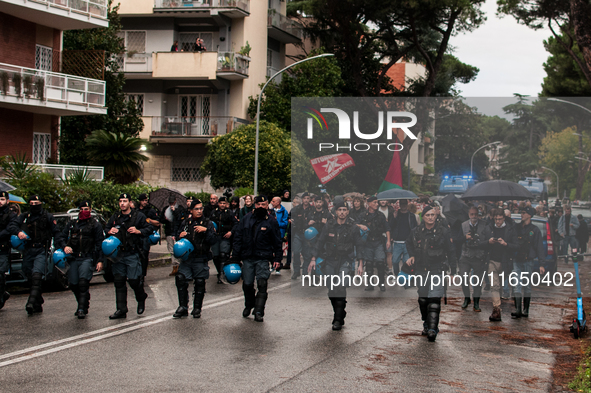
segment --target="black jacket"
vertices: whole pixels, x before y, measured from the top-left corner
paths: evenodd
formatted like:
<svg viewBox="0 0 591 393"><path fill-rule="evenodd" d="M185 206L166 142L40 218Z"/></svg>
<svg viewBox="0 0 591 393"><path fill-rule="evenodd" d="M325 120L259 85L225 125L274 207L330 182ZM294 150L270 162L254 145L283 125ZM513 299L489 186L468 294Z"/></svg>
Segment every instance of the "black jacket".
<svg viewBox="0 0 591 393"><path fill-rule="evenodd" d="M102 246L101 247L104 236L102 225L93 217L85 220L74 219L70 221L64 228L56 240L57 248L63 249L67 246L73 248L73 257L91 257L96 263L103 260Z"/></svg>
<svg viewBox="0 0 591 393"><path fill-rule="evenodd" d="M282 245L282 241L280 235L279 226L276 219L267 214L263 219L257 219L253 213L249 213L242 219L234 232L233 243L233 257L241 260L250 259L262 259L277 262L281 262L283 256Z"/></svg>
<svg viewBox="0 0 591 393"><path fill-rule="evenodd" d="M15 235L19 232L18 219L17 215L10 209L6 205L4 208L0 208L0 255L4 255L10 253L11 246L10 245L10 240L12 235Z"/></svg>
<svg viewBox="0 0 591 393"><path fill-rule="evenodd" d="M35 215L28 213L23 213L19 216L18 221L19 231L21 230L25 232L31 239L25 243L25 248L40 247L49 247L52 239L56 238L60 232L53 215L43 209L41 213Z"/></svg>
<svg viewBox="0 0 591 393"><path fill-rule="evenodd" d="M188 232L184 238L190 241L194 245L194 250L189 257L198 257L209 256L210 247L216 242L215 231L212 221L203 217L195 219L189 215L179 226L178 231L175 235L176 239L181 239L181 232ZM200 233L195 232L195 226L203 226L207 228L207 231Z"/></svg>
<svg viewBox="0 0 591 393"><path fill-rule="evenodd" d="M414 267L418 272L435 271L441 271L446 270L445 262L448 261L452 274L457 273L457 258L455 252L455 248L451 240L450 229L437 222L432 229L427 229L423 221L419 226L412 230L409 237L406 241L406 246L409 257L415 257Z"/></svg>
<svg viewBox="0 0 591 393"><path fill-rule="evenodd" d="M153 227L147 223L145 214L137 210L132 210L131 214L125 215L121 212L115 213L109 220L105 228L105 232L108 233L114 226L120 226L119 231L115 236L122 242L121 251L126 254L138 252L142 249L142 239L152 234L153 232ZM130 234L127 230L133 226L141 232L140 234Z"/></svg>

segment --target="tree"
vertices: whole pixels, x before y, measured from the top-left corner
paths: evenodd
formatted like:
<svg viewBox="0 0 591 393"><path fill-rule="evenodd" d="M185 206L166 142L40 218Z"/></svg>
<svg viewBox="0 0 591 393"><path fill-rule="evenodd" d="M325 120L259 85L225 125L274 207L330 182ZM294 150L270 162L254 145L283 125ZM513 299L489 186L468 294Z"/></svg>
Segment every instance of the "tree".
<svg viewBox="0 0 591 393"><path fill-rule="evenodd" d="M334 59L320 58L295 66L287 71L289 76L284 75L280 83L271 82L265 90L264 96L261 100L261 119L277 124L281 128L291 131L291 97L336 97L341 96L344 82L341 76L341 71ZM254 97L251 96L248 111L249 118L256 119L256 115L258 96ZM265 84L260 84L261 89ZM319 53L312 53L311 56Z"/></svg>
<svg viewBox="0 0 591 393"><path fill-rule="evenodd" d="M557 173L559 177L561 190L565 190L583 188L583 184L578 185L578 172L573 169L580 163L574 161L573 157L579 154L579 145L578 137L573 133L576 133L576 128L569 127L559 132L548 132L547 136L542 140L539 150L539 155L542 165L549 167ZM591 153L591 146L587 146L583 152L588 155ZM590 181L588 171L589 163L583 161L583 165L587 165L586 178ZM552 176L553 183L555 183L555 176ZM580 200L580 189L579 191L579 197L574 197Z"/></svg>
<svg viewBox="0 0 591 393"><path fill-rule="evenodd" d="M85 151L80 145L83 140L95 130L104 130L118 134L122 133L131 136L137 136L143 127L143 122L134 102L126 100L123 91L125 80L123 73L119 72L119 66L116 56L125 50L122 39L117 35L121 29L120 18L117 13L119 6L112 6L112 1L109 1L109 27L104 28L64 31L64 50L105 50L105 58L104 73L106 85L105 105L108 109L108 113L104 115L61 117L61 135L59 143L60 155L60 162L64 164L87 165L88 159Z"/></svg>
<svg viewBox="0 0 591 393"><path fill-rule="evenodd" d="M210 176L211 185L215 188L238 187L254 188L254 167L256 124L251 124L240 127L228 134L216 137L208 144L206 157L201 168L201 176ZM272 123L261 121L259 132L259 157L258 188L260 192L269 195L273 195L291 187L291 141L289 133Z"/></svg>
<svg viewBox="0 0 591 393"><path fill-rule="evenodd" d="M591 87L585 77L584 73L565 48L553 37L549 37L544 43L544 47L550 54L547 61L543 66L547 75L544 79L541 96L550 97L566 97L591 96ZM575 42L572 49L577 57L581 56L578 46ZM562 35L563 40L568 39Z"/></svg>
<svg viewBox="0 0 591 393"><path fill-rule="evenodd" d="M502 14L511 15L520 23L534 29L540 29L547 25L551 31L555 39L571 57L585 77L591 87L591 4L586 0L497 0L498 6L498 13ZM580 52L575 50L577 45Z"/></svg>
<svg viewBox="0 0 591 393"><path fill-rule="evenodd" d="M148 141L122 133L109 132L102 130L98 130L93 132L90 136L86 138L86 151L89 161L93 164L105 167L105 178L113 181L119 184L128 184L137 180L141 175L143 169L141 163L143 161L148 161L148 157L139 152L141 147L150 145Z"/></svg>

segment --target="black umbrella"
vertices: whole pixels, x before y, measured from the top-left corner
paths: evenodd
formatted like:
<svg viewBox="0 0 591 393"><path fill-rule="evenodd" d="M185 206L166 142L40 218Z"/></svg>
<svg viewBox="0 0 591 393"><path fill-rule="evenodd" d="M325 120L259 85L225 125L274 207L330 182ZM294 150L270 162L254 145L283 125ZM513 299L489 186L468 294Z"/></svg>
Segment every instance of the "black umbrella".
<svg viewBox="0 0 591 393"><path fill-rule="evenodd" d="M394 188L389 190L383 191L377 194L377 198L380 200L389 200L410 199L416 199L419 197L411 191L405 190L398 188Z"/></svg>
<svg viewBox="0 0 591 393"><path fill-rule="evenodd" d="M182 193L177 190L165 188L161 188L157 190L150 192L149 197L149 203L153 206L162 211L169 206L169 196L174 195L178 204L186 207L186 197Z"/></svg>
<svg viewBox="0 0 591 393"><path fill-rule="evenodd" d="M15 190L16 188L9 184L3 181L0 181L0 192L9 192Z"/></svg>
<svg viewBox="0 0 591 393"><path fill-rule="evenodd" d="M458 221L463 222L469 219L469 209L467 205L459 199L452 194L448 194L446 197L441 200L442 210L443 213L451 226L455 224Z"/></svg>
<svg viewBox="0 0 591 393"><path fill-rule="evenodd" d="M534 195L524 187L516 183L503 180L493 180L476 184L465 193L462 195L461 199L466 200L500 201L511 200L520 200L535 199Z"/></svg>

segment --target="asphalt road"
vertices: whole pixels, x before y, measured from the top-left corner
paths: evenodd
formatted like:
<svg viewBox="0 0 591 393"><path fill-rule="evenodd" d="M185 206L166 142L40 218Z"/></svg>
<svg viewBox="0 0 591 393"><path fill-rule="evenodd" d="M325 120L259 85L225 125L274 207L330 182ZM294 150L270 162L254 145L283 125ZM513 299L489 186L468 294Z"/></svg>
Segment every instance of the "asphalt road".
<svg viewBox="0 0 591 393"><path fill-rule="evenodd" d="M147 282L148 301L145 315L136 316L132 290L128 291L130 311L126 320L109 321L108 317L115 309L114 288L99 277L92 281L90 311L85 321L73 317L76 306L74 296L68 291L45 294L44 313L28 317L25 311L26 293L15 293L0 312L0 392L158 392L195 391L218 392L336 392L341 391L368 392L547 391L550 387L555 356L549 343L553 341L552 330L564 328L562 321L565 313L574 310L573 289L557 288L548 299L534 298L528 319L510 320L511 303L503 303L503 322L492 324L488 320L492 306L489 298L481 301L482 313L460 310L461 298L450 299L450 304L442 307L440 333L435 344L420 335L421 323L416 298L391 298L377 291L369 298L348 298L346 324L341 332L331 331L332 307L326 297L303 298L291 296L289 273L271 277L264 324L242 318L243 300L240 285L216 285L214 274L208 281L202 318L173 320L171 316L178 305L174 278L168 276L169 266L149 270ZM573 265L560 264L560 270L571 270ZM459 295L459 290L450 290L450 296Z"/></svg>

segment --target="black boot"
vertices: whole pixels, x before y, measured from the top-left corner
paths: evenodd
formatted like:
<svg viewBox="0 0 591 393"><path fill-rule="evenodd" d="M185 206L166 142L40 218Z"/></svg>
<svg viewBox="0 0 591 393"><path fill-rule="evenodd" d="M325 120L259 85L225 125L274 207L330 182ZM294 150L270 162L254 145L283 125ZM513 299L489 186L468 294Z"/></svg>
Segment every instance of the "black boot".
<svg viewBox="0 0 591 393"><path fill-rule="evenodd" d="M474 303L473 308L474 312L481 312L481 310L479 306L479 302L480 298L478 297L474 297Z"/></svg>
<svg viewBox="0 0 591 393"><path fill-rule="evenodd" d="M365 272L370 278L373 273L374 269L373 263L369 261L366 261L365 266ZM367 284L369 284L365 289L365 291L372 291L374 290L374 286L369 283Z"/></svg>
<svg viewBox="0 0 591 393"><path fill-rule="evenodd" d="M426 323L428 311L428 298L424 297L419 297L418 300L420 310L421 314L421 318L423 322L423 330L421 334L425 336L427 335L428 331L427 323Z"/></svg>
<svg viewBox="0 0 591 393"><path fill-rule="evenodd" d="M440 310L440 300L435 301L431 300L428 306L427 325L428 330L427 337L430 342L435 342L436 338L439 331L438 327Z"/></svg>
<svg viewBox="0 0 591 393"><path fill-rule="evenodd" d="M522 317L528 318L529 313L529 309L531 300L531 297L524 297L523 300L523 306Z"/></svg>
<svg viewBox="0 0 591 393"><path fill-rule="evenodd" d="M333 306L334 315L332 323L332 330L337 331L342 329L342 327L345 323L344 318L345 320L346 314L345 308L346 306L346 302L345 298L330 298Z"/></svg>
<svg viewBox="0 0 591 393"><path fill-rule="evenodd" d="M36 312L42 312L43 310L42 306L43 302L42 295L42 277L41 273L33 273L32 277L32 281L30 293L26 306L26 310L29 315L31 315Z"/></svg>
<svg viewBox="0 0 591 393"><path fill-rule="evenodd" d="M266 301L268 297L267 288L267 279L257 279L257 287L258 291L255 298L254 311L255 321L259 322L263 322L264 312Z"/></svg>
<svg viewBox="0 0 591 393"><path fill-rule="evenodd" d="M116 304L117 308L116 312L109 317L109 319L118 319L125 318L128 311L127 304L127 293L126 278L118 275L114 276L114 282L116 297Z"/></svg>
<svg viewBox="0 0 591 393"><path fill-rule="evenodd" d="M179 303L179 307L178 308L173 315L173 318L180 318L188 315L188 285L185 278L183 274L178 273L175 277Z"/></svg>
<svg viewBox="0 0 591 393"><path fill-rule="evenodd" d="M4 272L0 272L0 309L2 309L6 301L9 299L10 295L9 293L5 291L5 284L6 278Z"/></svg>
<svg viewBox="0 0 591 393"><path fill-rule="evenodd" d="M88 313L90 296L89 289L89 281L83 278L79 278L79 291L78 306L77 315L78 319L84 319Z"/></svg>
<svg viewBox="0 0 591 393"><path fill-rule="evenodd" d="M379 281L379 287L380 291L384 292L386 290L385 283L385 279L386 267L385 262L379 262L377 266L378 275Z"/></svg>
<svg viewBox="0 0 591 393"><path fill-rule="evenodd" d="M139 278L132 280L128 280L131 288L134 290L136 300L138 304L137 307L137 314L140 315L144 313L145 309L145 301L148 297L147 293L145 293L143 286L140 285L140 279Z"/></svg>
<svg viewBox="0 0 591 393"><path fill-rule="evenodd" d="M224 284L224 283L221 279L222 269L222 265L220 257L214 257L213 260L215 266L217 271L217 284Z"/></svg>
<svg viewBox="0 0 591 393"><path fill-rule="evenodd" d="M204 279L195 279L195 293L193 307L191 314L194 318L201 318L201 312L205 291L205 287L206 283Z"/></svg>
<svg viewBox="0 0 591 393"><path fill-rule="evenodd" d="M469 296L464 298L464 301L461 307L463 308L461 309L465 309L471 304L471 300Z"/></svg>
<svg viewBox="0 0 591 393"><path fill-rule="evenodd" d="M523 316L522 311L522 300L521 296L516 296L515 299L516 311L511 313L511 317L515 319L520 318Z"/></svg>
<svg viewBox="0 0 591 393"><path fill-rule="evenodd" d="M254 284L248 285L246 285L243 281L243 286L242 286L244 294L245 300L245 307L242 314L244 318L248 317L255 306L255 291Z"/></svg>

